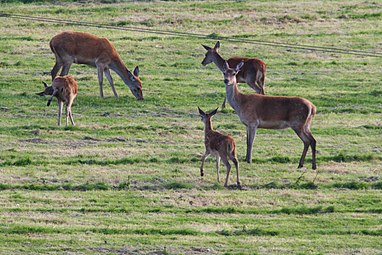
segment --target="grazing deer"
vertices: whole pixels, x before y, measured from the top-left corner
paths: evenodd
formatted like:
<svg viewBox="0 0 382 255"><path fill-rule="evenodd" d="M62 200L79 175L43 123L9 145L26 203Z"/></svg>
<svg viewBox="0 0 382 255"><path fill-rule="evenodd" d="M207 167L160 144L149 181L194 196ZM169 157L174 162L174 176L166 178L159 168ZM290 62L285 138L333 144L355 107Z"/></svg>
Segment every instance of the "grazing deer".
<svg viewBox="0 0 382 255"><path fill-rule="evenodd" d="M73 77L69 76L58 76L54 78L51 86L48 86L44 81L45 90L41 92L36 94L40 96L50 95L51 96L48 101L47 106L51 104L53 97L57 97L58 107L58 127L61 123L61 118L63 102L66 106L66 126L68 126L68 117L69 115L72 125L75 125L72 114L71 107L76 96L78 91L78 87L77 83Z"/></svg>
<svg viewBox="0 0 382 255"><path fill-rule="evenodd" d="M213 111L209 113L205 113L198 107L199 112L202 118L204 124L205 142L205 147L206 151L202 157L202 161L200 171L201 176L204 176L203 168L205 160L212 153L216 158L216 163L217 181L220 182L219 171L220 158L226 166L226 178L224 186L227 187L228 183L229 174L231 169L228 159L231 159L235 166L237 175L237 184L240 188L239 171L239 165L238 161L236 157L236 147L234 139L230 136L224 135L220 133L213 130L211 119L217 112L218 108Z"/></svg>
<svg viewBox="0 0 382 255"><path fill-rule="evenodd" d="M236 79L238 83L246 83L259 94L265 94L264 90L265 82L266 64L262 61L256 58L233 57L227 60L230 67L234 67L243 62L244 64L242 68L236 75ZM221 72L224 72L224 65L225 61L218 52L220 48L220 42L218 41L213 48L205 45L202 45L207 51L203 60L202 63L204 66L210 63L214 62ZM225 108L226 98L225 97L222 107Z"/></svg>
<svg viewBox="0 0 382 255"><path fill-rule="evenodd" d="M110 69L116 72L130 89L134 96L139 100L143 100L141 81L139 77L139 69L137 65L132 73L128 70L114 47L110 41L104 38L100 38L94 35L88 33L68 31L67 32L63 32L53 37L50 42L50 47L53 53L55 54L56 62L51 72L52 80L57 76L58 71L62 68L60 76L67 75L72 64L85 64L97 67L98 75L98 79L100 90L100 96L104 98L102 85L103 81L103 72L105 75L110 84L115 97L118 96L114 87L113 80L110 73Z"/></svg>
<svg viewBox="0 0 382 255"><path fill-rule="evenodd" d="M316 107L309 101L303 98L297 97L275 96L267 96L256 94L243 94L239 92L236 79L236 75L245 64L241 61L233 70L226 61L223 67L224 73L224 82L226 86L226 93L228 102L238 115L240 119L247 127L247 148L246 161L251 164L251 154L254 140L257 128L277 129L292 128L303 142L304 146L303 152L299 162L298 168L302 168L309 145L312 150L312 169L316 169L316 142L310 130L312 119L316 112Z"/></svg>

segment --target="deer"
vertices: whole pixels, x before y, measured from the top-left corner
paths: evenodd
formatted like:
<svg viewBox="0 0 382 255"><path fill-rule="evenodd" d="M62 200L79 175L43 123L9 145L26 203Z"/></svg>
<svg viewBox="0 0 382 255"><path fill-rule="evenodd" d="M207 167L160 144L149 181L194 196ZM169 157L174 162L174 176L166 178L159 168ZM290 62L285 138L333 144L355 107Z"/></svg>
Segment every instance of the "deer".
<svg viewBox="0 0 382 255"><path fill-rule="evenodd" d="M113 45L108 39L95 36L95 35L83 32L65 31L53 37L50 41L50 47L55 56L56 62L51 72L52 80L56 77L57 73L61 69L60 77L68 74L70 68L73 63L80 64L84 64L96 67L98 74L98 80L101 98L104 98L103 89L103 73L110 84L115 97L118 97L110 71L110 69L116 72L130 89L133 95L139 100L143 100L142 85L139 75L139 67L136 66L132 74L127 68Z"/></svg>
<svg viewBox="0 0 382 255"><path fill-rule="evenodd" d="M58 126L62 125L61 124L61 117L63 104L65 103L66 109L66 126L68 126L68 117L70 117L70 120L73 126L75 125L73 118L71 107L76 96L78 91L78 86L76 80L71 76L58 76L54 78L51 86L44 82L43 83L45 88L43 92L35 93L40 96L50 95L51 96L48 100L47 106L50 106L53 97L57 97L58 107Z"/></svg>
<svg viewBox="0 0 382 255"><path fill-rule="evenodd" d="M246 127L247 133L247 143L246 162L251 163L252 161L251 155L254 139L258 128L271 129L280 129L291 128L303 142L304 148L299 163L298 168L302 168L304 163L305 157L310 145L312 152L312 169L316 170L316 141L310 130L311 123L313 118L316 113L316 108L311 102L304 98L299 97L277 96L269 96L258 94L242 94L238 89L236 75L244 65L244 62L241 62L233 68L230 67L227 61L223 64L224 80L227 99L229 103Z"/></svg>
<svg viewBox="0 0 382 255"><path fill-rule="evenodd" d="M205 152L202 157L200 171L202 178L204 175L204 171L203 169L206 158L211 154L216 157L216 166L217 180L220 184L219 167L221 159L226 167L226 177L224 186L227 187L231 166L228 160L229 158L234 164L236 169L237 177L237 186L241 187L239 175L239 164L236 155L236 147L234 139L228 135L224 135L214 130L213 128L211 118L218 112L218 108L214 110L209 113L206 113L198 107L199 113L204 124L205 146Z"/></svg>
<svg viewBox="0 0 382 255"><path fill-rule="evenodd" d="M256 58L233 57L227 60L230 67L234 67L243 62L244 64L242 68L236 75L236 79L238 83L246 83L253 89L258 93L264 95L265 93L264 89L265 83L266 64L262 61ZM221 72L224 72L224 64L226 60L221 57L219 53L220 46L220 42L218 41L213 48L205 45L202 45L207 51L201 65L205 66L208 64L213 62L218 68ZM221 108L225 108L226 98L225 98Z"/></svg>

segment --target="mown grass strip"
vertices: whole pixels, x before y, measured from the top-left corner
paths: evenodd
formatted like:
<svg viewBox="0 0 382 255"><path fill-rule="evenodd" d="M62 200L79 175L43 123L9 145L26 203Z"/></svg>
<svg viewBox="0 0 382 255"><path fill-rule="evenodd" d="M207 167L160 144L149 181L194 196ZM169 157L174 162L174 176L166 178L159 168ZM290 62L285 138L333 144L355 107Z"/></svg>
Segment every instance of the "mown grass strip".
<svg viewBox="0 0 382 255"><path fill-rule="evenodd" d="M85 233L94 233L108 235L132 234L141 235L188 235L192 236L203 235L206 233L191 229L157 229L151 228L133 229L121 228L123 229L111 228L66 228L38 226L12 225L0 228L0 233L7 234L20 234L41 233L45 233L49 234L56 233L64 234Z"/></svg>
<svg viewBox="0 0 382 255"><path fill-rule="evenodd" d="M193 156L187 157L172 156L174 157L160 159L157 157L128 157L110 160L100 160L92 158L86 159L76 159L76 158L56 163L68 165L82 164L89 165L98 165L102 166L109 165L122 165L148 163L156 163L179 164L183 164L199 162L201 159ZM355 155L339 153L340 154L329 156L322 156L316 159L319 162L337 162L341 163L356 162L363 162L382 161L382 156L375 154L361 154ZM7 160L1 163L0 166L19 166L42 165L46 165L50 163L49 161L33 160L29 157L25 157L14 160ZM298 162L299 158L292 158L285 156L275 156L268 158L254 158L255 162L260 163L276 163L274 164L294 163ZM309 163L310 159L307 159L307 163Z"/></svg>
<svg viewBox="0 0 382 255"><path fill-rule="evenodd" d="M206 232L188 228L181 229L147 228L141 228L137 229L129 228L102 228L104 227L96 228L87 228L71 227L73 228L61 227L35 226L18 225L14 224L9 225L3 224L1 229L0 227L0 233L7 234L65 234L90 233L108 235L125 235L162 236L214 236L218 235L225 236L276 236L281 235L279 231L256 228L247 229L247 228L231 230L226 229L214 231ZM326 229L321 229L311 232L321 235L355 235L378 236L382 236L382 229L370 230L371 229L349 230L344 230L338 229L334 230Z"/></svg>
<svg viewBox="0 0 382 255"><path fill-rule="evenodd" d="M76 184L52 184L36 183L14 184L0 183L0 190L24 190L47 191L93 191L98 190L102 191L113 190L134 190L134 187L132 187L129 180L128 181L119 183L118 185L112 185L103 182ZM354 190L369 189L382 190L382 181L370 183L361 181L352 181L350 182L338 182L328 185L318 185L312 182L298 183L280 184L276 182L272 182L262 185L251 186L250 189L290 189L301 190L308 189L306 190L325 189L347 189ZM189 183L174 181L162 181L164 182L155 186L155 190L172 190L193 189L194 185ZM210 189L217 190L221 190L221 187L214 184ZM154 189L150 186L143 187L147 190ZM214 209L207 208L204 210L212 210ZM226 210L235 210L234 208Z"/></svg>
<svg viewBox="0 0 382 255"><path fill-rule="evenodd" d="M158 207L148 207L144 205L138 206L132 203L127 205L118 206L92 205L87 207L83 207L74 205L70 207L49 207L52 205L41 207L5 207L0 208L0 212L24 212L59 213L79 212L77 213L102 213L127 214L140 212L141 213L164 214L173 214L184 215L184 217L190 217L186 215L232 215L308 215L331 214L353 213L364 214L378 214L382 213L382 208L378 204L374 207L362 208L338 208L332 205L328 206L311 206L285 207L274 209L270 209L250 207L243 208L225 207L203 207L181 208L169 205Z"/></svg>
<svg viewBox="0 0 382 255"><path fill-rule="evenodd" d="M125 185L124 184L120 184L117 186L112 186L106 183L99 182L97 183L89 183L74 185L76 184L33 184L35 183L29 184L0 184L0 190L25 190L48 191L58 191L62 190L71 191L79 191L102 190L121 190L125 189Z"/></svg>

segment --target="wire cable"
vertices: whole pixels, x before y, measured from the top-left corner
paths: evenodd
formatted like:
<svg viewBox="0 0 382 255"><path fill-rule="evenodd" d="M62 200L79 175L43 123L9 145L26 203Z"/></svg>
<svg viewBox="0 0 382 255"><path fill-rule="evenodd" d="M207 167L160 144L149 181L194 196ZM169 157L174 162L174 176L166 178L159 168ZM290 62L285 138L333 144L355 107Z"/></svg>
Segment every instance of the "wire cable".
<svg viewBox="0 0 382 255"><path fill-rule="evenodd" d="M355 55L367 57L382 57L382 52L376 52L341 48L298 44L294 44L275 42L261 40L237 38L218 36L214 36L202 34L178 31L172 31L155 29L129 26L117 26L104 24L93 22L70 20L66 20L54 18L48 18L36 16L31 16L9 13L0 12L0 17L4 17L9 18L42 22L71 25L76 25L109 29L122 30L143 33L151 33L159 35L165 35L212 40L218 40L243 43L286 48L309 51L318 51L330 53Z"/></svg>

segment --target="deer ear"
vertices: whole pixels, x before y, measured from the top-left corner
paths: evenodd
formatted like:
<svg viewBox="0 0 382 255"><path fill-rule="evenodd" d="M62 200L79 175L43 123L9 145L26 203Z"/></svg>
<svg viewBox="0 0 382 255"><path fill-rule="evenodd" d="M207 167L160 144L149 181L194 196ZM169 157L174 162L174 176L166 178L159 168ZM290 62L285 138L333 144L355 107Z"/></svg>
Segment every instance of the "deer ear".
<svg viewBox="0 0 382 255"><path fill-rule="evenodd" d="M205 116L205 112L204 112L198 107L199 114L203 116Z"/></svg>
<svg viewBox="0 0 382 255"><path fill-rule="evenodd" d="M135 79L135 75L134 77L133 73L130 72L132 71L127 70L129 77L134 83Z"/></svg>
<svg viewBox="0 0 382 255"><path fill-rule="evenodd" d="M241 62L236 66L235 71L238 72L239 72L242 67L243 67L244 63L244 61Z"/></svg>
<svg viewBox="0 0 382 255"><path fill-rule="evenodd" d="M136 66L133 72L134 75L138 77L139 75L139 68L140 67Z"/></svg>
<svg viewBox="0 0 382 255"><path fill-rule="evenodd" d="M217 108L211 112L210 113L211 116L215 115L218 111L219 107Z"/></svg>
<svg viewBox="0 0 382 255"><path fill-rule="evenodd" d="M214 50L217 52L220 48L220 41L217 41L217 42L214 47Z"/></svg>
<svg viewBox="0 0 382 255"><path fill-rule="evenodd" d="M42 83L43 83L45 88L49 87L48 86L48 84L46 82L42 81Z"/></svg>
<svg viewBox="0 0 382 255"><path fill-rule="evenodd" d="M225 61L223 66L223 70L224 72L228 69L230 68L228 63L229 62Z"/></svg>
<svg viewBox="0 0 382 255"><path fill-rule="evenodd" d="M201 45L208 51L210 51L212 48L208 46L204 45Z"/></svg>

